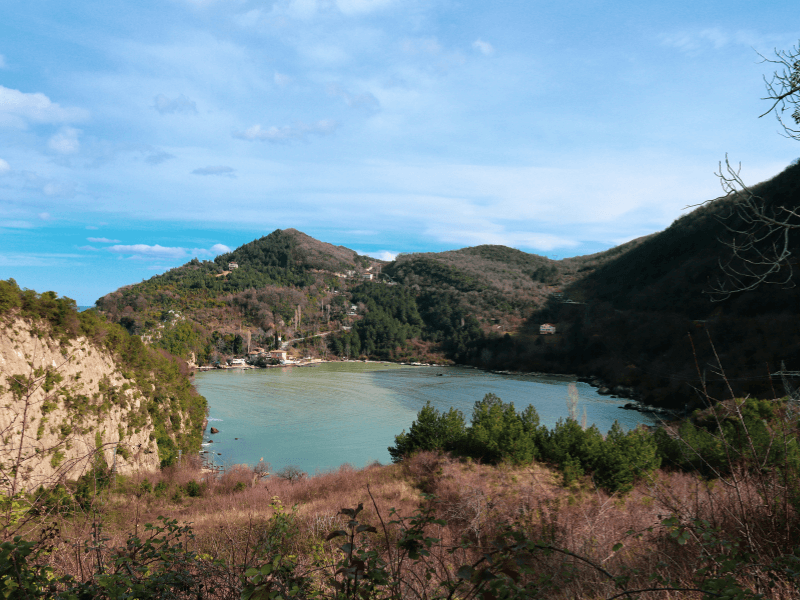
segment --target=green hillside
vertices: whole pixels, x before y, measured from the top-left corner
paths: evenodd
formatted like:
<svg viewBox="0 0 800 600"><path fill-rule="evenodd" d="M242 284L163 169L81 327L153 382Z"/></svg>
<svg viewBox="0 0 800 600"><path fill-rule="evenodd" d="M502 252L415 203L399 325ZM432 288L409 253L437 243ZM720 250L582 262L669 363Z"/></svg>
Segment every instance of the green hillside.
<svg viewBox="0 0 800 600"><path fill-rule="evenodd" d="M251 346L274 348L278 339L306 338L303 354L415 361L426 360L464 362L475 345L520 328L531 311L544 305L554 290L590 273L605 262L641 242L635 241L605 253L559 261L501 246L481 246L448 252L402 255L390 264L363 256L346 248L321 242L293 229L279 230L210 261L193 261L146 281L120 289L96 301L97 309L156 347L205 363L245 353L249 336ZM374 276L371 281L363 281L366 274ZM325 333L326 341L313 336Z"/></svg>
<svg viewBox="0 0 800 600"><path fill-rule="evenodd" d="M798 289L766 285L713 303L710 291L730 257L729 230L743 227L734 210L735 197L708 203L675 221L668 229L600 253L557 261L502 246L481 246L439 253L403 254L390 263L369 259L343 247L325 244L295 230L278 230L211 261L193 261L147 281L121 289L97 301L98 309L153 345L205 363L243 354L250 344L271 349L278 339L306 338L295 344L303 355L411 361L456 362L497 369L573 373L599 377L609 384L635 388L644 402L677 408L693 405L703 372L712 395L729 396L723 377L713 372L717 365L712 343L737 395L769 396L775 383L771 377L783 361L789 369L800 369L800 322L797 318ZM800 166L795 165L754 189L768 207L795 206L800 195ZM540 336L538 328L544 321L557 324L556 336Z"/></svg>

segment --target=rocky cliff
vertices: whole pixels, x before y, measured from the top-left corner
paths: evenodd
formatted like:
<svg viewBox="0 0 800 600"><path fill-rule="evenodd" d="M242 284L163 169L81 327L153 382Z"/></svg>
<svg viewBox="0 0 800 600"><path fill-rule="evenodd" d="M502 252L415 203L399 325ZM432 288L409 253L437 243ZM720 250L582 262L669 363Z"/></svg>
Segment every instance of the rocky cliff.
<svg viewBox="0 0 800 600"><path fill-rule="evenodd" d="M141 340L92 311L78 313L74 301L49 292L41 293L20 289L14 280L0 281L0 493L14 493L76 479L93 468L125 474L174 464L181 456L199 452L207 405L191 384L187 363L165 352L147 347Z"/></svg>
<svg viewBox="0 0 800 600"><path fill-rule="evenodd" d="M64 343L53 338L46 323L11 318L0 332L0 432L2 436L0 447L0 468L7 488L30 489L53 484L63 479L76 479L101 457L119 473L158 469L160 463L152 419L146 409L142 392L133 381L126 378L110 353L82 336Z"/></svg>

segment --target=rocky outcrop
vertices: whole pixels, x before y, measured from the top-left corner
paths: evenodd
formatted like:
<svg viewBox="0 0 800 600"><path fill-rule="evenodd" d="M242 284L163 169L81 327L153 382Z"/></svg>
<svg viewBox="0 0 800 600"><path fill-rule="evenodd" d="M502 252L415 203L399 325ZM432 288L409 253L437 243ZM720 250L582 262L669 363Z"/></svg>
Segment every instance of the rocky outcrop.
<svg viewBox="0 0 800 600"><path fill-rule="evenodd" d="M152 420L145 405L145 398L134 382L123 374L110 354L83 337L57 340L52 337L47 323L11 317L6 320L0 334L0 489L17 492L54 484L65 479L75 479L90 468L96 459L101 458L121 474L153 470L159 468L159 457Z"/></svg>

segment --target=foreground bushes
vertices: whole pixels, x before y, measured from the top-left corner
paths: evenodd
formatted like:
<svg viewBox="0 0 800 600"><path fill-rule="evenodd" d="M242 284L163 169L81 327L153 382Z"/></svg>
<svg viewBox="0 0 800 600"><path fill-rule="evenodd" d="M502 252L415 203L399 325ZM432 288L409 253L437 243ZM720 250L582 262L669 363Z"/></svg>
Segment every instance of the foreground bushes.
<svg viewBox="0 0 800 600"><path fill-rule="evenodd" d="M475 403L469 428L461 412L453 409L442 414L428 403L419 413L410 430L395 437L395 444L389 451L395 463L418 451L443 451L493 464L504 462L519 465L536 460L554 465L562 471L566 484L584 475L591 475L595 484L611 492L627 492L636 480L650 474L661 465L716 478L728 476L734 468L770 470L796 482L800 476L800 445L798 441L798 411L786 400L735 400L719 403L676 426L658 428L654 432L642 427L626 432L616 422L605 437L595 426L584 428L575 418L561 419L552 430L540 425L538 415L531 405L518 414L512 403L505 403L492 393ZM800 496L793 501L795 509L800 509Z"/></svg>
<svg viewBox="0 0 800 600"><path fill-rule="evenodd" d="M299 557L291 549L300 532L295 506L290 511L274 498L272 516L259 529L258 544L242 563L219 561L189 548L195 538L190 527L160 516L157 524L145 524L142 534L132 533L122 545L108 546L99 526L83 549L93 568L78 578L60 573L47 564L52 529L34 543L17 537L0 545L0 590L5 598L66 600L135 598L140 600L159 599L324 599L441 600L455 598L520 599L584 597L590 589L593 597L662 597L719 598L746 600L766 597L761 590L775 593L776 597L787 597L800 592L796 576L800 563L800 547L761 564L742 541L702 518L684 522L677 516L668 517L649 529L654 547L676 554L699 554L692 569L680 580L671 579L661 566L648 573L638 569L638 558L625 544L635 546L637 535L588 555L559 545L557 535L546 527L525 527L517 523L497 524L490 545L463 537L456 545L444 542L448 522L438 516L435 498L426 496L414 514L405 517L392 509L386 519L377 508L370 516L362 504L338 512L346 519L340 528L328 531L325 542L317 543L309 556Z"/></svg>
<svg viewBox="0 0 800 600"><path fill-rule="evenodd" d="M628 491L635 480L657 469L661 462L657 443L651 434L642 428L625 433L616 422L605 439L595 426L584 428L574 419L560 420L552 430L540 425L538 414L533 406L529 406L521 413L517 413L512 403L505 403L494 394L487 394L484 399L475 403L470 427L466 426L462 412L452 409L443 415L428 403L420 412L408 433L403 432L395 438L395 446L389 448L393 461L397 462L413 452L431 450L444 451L494 464L505 462L517 465L529 463L534 459L556 465L561 469L568 483L581 475L592 473L596 483L609 491Z"/></svg>
<svg viewBox="0 0 800 600"><path fill-rule="evenodd" d="M779 504L786 488L763 486L755 471L740 471L721 485L679 472L657 472L622 498L579 487L559 487L545 466L499 467L456 459L436 452L420 452L399 464L356 471L349 468L292 483L242 466L217 474L200 472L199 465L186 463L140 478L121 478L99 494L89 511L77 505L59 520L53 512L40 514L40 528L28 526L24 537L6 536L0 550L0 598L207 598L231 600L243 598L399 599L490 598L637 598L738 599L797 597L797 576L800 571L800 531L797 513ZM150 527L135 526L130 517L139 515ZM60 533L45 526L53 521L60 522ZM192 529L173 518L196 522Z"/></svg>

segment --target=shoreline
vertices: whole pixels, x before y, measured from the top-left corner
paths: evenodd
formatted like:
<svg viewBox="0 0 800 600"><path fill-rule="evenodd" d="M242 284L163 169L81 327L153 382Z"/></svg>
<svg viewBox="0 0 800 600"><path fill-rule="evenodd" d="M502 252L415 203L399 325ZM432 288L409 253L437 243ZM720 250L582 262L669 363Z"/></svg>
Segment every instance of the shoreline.
<svg viewBox="0 0 800 600"><path fill-rule="evenodd" d="M259 366L249 365L225 366L202 366L190 365L193 374L198 371L229 370L250 370L293 367L313 367L321 364L350 363L382 364L403 366L457 368L478 370L494 374L516 376L548 377L572 380L585 383L596 389L599 395L617 399L626 399L631 401L619 407L620 409L665 416L676 418L680 418L682 412L649 405L641 401L639 393L633 388L619 385L611 387L598 376L582 376L572 373L553 373L533 371L518 371L491 369L470 365L411 362L399 362L383 360L368 360L348 359L342 360L312 359L304 362L292 362L284 364Z"/></svg>

